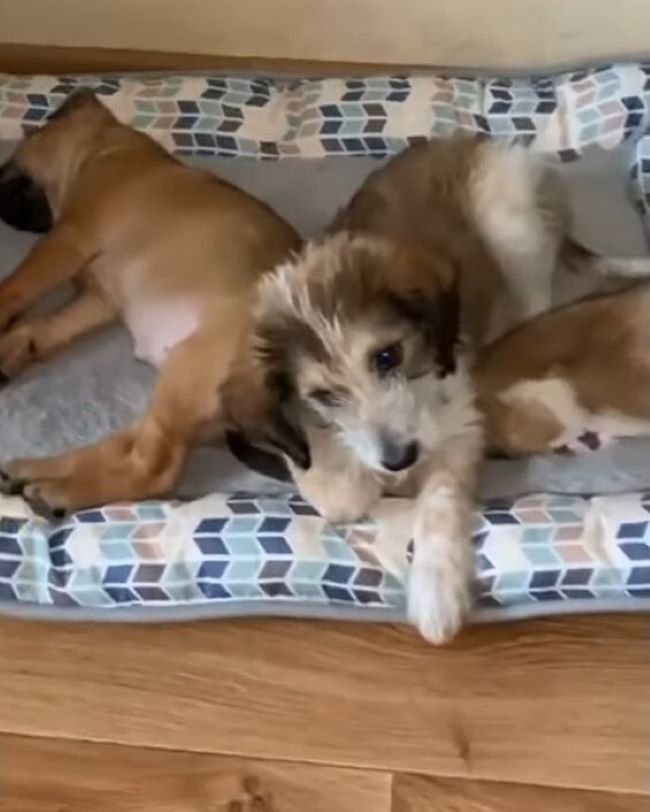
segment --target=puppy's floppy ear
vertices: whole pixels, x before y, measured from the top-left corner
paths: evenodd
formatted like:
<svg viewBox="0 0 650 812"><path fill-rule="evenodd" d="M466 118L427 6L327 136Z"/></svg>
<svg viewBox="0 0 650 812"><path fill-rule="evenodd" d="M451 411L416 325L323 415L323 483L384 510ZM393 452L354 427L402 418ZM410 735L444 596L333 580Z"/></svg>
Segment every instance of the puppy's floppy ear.
<svg viewBox="0 0 650 812"><path fill-rule="evenodd" d="M285 285L278 284L278 277L273 277L262 285L257 313L253 344L256 360L262 376L264 387L272 405L267 409L263 439L264 444L285 454L299 467L306 469L310 467L311 461L308 443L298 419L293 420L288 416L294 400L295 388L293 372L296 351L319 353L322 349L320 341L311 328L297 317L293 309L293 300Z"/></svg>
<svg viewBox="0 0 650 812"><path fill-rule="evenodd" d="M304 433L296 421L290 420L287 415L287 403L292 395L288 378L281 374L274 366L264 372L262 388L253 411L243 418L252 402L250 398L248 404L240 404L239 421L235 415L235 422L239 427L226 439L232 453L245 464L253 469L280 479L290 479L290 476L280 476L270 469L279 467L269 459L273 456L267 449L284 454L298 467L306 469L311 465L309 446Z"/></svg>
<svg viewBox="0 0 650 812"><path fill-rule="evenodd" d="M311 457L308 442L302 429L289 421L285 416L282 410L279 406L273 413L264 433L264 439L271 447L280 451L290 458L295 465L306 470L311 466Z"/></svg>
<svg viewBox="0 0 650 812"><path fill-rule="evenodd" d="M268 476L285 481L291 481L290 471L280 454L286 455L296 466L305 470L311 466L311 458L308 443L302 430L288 421L279 406L271 414L267 414L263 428L249 433L244 430L230 431L226 433L226 442L232 454L241 462L251 469Z"/></svg>
<svg viewBox="0 0 650 812"><path fill-rule="evenodd" d="M421 331L434 352L439 378L456 372L456 354L460 341L460 309L459 276L451 261L431 256L425 251L411 249L400 257L400 261L397 265L398 273L390 282L390 304L405 318Z"/></svg>
<svg viewBox="0 0 650 812"><path fill-rule="evenodd" d="M402 303L410 314L411 318L418 323L423 331L427 341L434 350L437 371L440 379L456 372L456 355L460 340L460 299L456 283L450 288L427 296L415 296Z"/></svg>
<svg viewBox="0 0 650 812"><path fill-rule="evenodd" d="M248 468L265 476L285 482L292 481L289 469L283 457L259 447L250 442L243 432L226 432L226 443L232 455Z"/></svg>

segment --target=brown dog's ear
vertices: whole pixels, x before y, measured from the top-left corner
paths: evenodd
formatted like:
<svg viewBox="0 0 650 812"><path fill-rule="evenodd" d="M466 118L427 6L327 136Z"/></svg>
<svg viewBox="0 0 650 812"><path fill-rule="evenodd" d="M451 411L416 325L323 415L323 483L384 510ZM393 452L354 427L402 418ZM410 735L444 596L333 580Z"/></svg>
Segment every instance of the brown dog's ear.
<svg viewBox="0 0 650 812"><path fill-rule="evenodd" d="M80 87L70 93L57 109L48 116L48 120L56 120L84 108L93 107L99 107L105 109L96 94L91 88L85 87Z"/></svg>

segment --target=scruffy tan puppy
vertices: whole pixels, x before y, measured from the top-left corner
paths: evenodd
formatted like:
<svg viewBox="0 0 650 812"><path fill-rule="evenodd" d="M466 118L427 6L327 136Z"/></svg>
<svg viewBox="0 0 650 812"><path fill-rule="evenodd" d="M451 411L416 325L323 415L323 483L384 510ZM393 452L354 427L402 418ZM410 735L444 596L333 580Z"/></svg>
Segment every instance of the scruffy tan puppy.
<svg viewBox="0 0 650 812"><path fill-rule="evenodd" d="M484 450L484 432L469 368L476 350L514 325L550 307L552 276L563 265L599 265L567 238L568 218L563 191L555 176L520 148L508 149L490 142L455 139L435 141L409 149L370 176L323 241L308 244L302 253L262 281L255 331L267 378L289 416L308 436L313 464L308 471L291 464L291 472L302 494L330 519L342 522L362 517L383 493L414 494L418 501L414 531L415 550L409 590L409 616L428 640L438 643L453 638L469 608L473 556L470 541L475 481Z"/></svg>
<svg viewBox="0 0 650 812"><path fill-rule="evenodd" d="M121 319L132 335L136 355L156 367L160 373L149 409L139 422L87 448L50 458L12 461L4 469L5 489L22 492L38 509L60 515L69 510L119 500L144 498L169 492L180 475L189 447L209 433L222 433L235 412L239 424L264 427L265 436L304 463L305 448L296 443L291 430L267 410L265 389L258 385L247 354L252 304L258 279L300 243L289 225L262 203L211 174L184 166L145 136L119 123L89 90L75 93L41 129L27 138L0 171L0 217L18 228L47 232L10 277L0 282L0 369L5 378L14 378L34 362L47 358L82 334ZM30 318L23 315L40 297L68 280L74 282L78 294L66 307L50 315Z"/></svg>
<svg viewBox="0 0 650 812"><path fill-rule="evenodd" d="M473 376L477 390L479 407L484 414L487 444L491 451L513 456L559 449L582 451L603 446L617 438L650 434L650 286L644 284L620 293L594 298L543 314L511 332L479 354Z"/></svg>

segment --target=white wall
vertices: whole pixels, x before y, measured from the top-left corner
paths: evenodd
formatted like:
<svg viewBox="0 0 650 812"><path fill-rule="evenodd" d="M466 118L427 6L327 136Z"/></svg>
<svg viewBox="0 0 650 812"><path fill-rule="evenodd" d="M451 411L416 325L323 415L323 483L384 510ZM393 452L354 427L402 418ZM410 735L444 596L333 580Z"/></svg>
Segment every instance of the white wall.
<svg viewBox="0 0 650 812"><path fill-rule="evenodd" d="M455 66L511 67L551 65L626 54L650 54L650 0L442 0L0 0L0 42L170 51L217 55Z"/></svg>

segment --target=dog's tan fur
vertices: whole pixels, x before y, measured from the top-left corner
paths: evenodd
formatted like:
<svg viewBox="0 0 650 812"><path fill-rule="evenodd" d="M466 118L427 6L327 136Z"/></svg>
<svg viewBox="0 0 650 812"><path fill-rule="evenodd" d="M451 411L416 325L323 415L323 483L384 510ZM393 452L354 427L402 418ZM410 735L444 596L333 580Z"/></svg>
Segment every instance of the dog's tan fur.
<svg viewBox="0 0 650 812"><path fill-rule="evenodd" d="M565 192L557 175L520 148L508 149L491 142L479 142L466 137L440 139L407 149L369 177L347 207L334 221L332 231L361 232L425 248L440 264L447 263L457 276L463 305L461 312L463 335L475 345L499 335L511 325L548 308L551 298L551 279L570 219Z"/></svg>
<svg viewBox="0 0 650 812"><path fill-rule="evenodd" d="M578 448L578 438L588 432L598 434L602 442L619 437L650 434L650 287L642 285L621 293L594 298L544 314L516 329L479 353L473 375L477 390L479 407L484 415L487 441L491 451L512 456L564 448Z"/></svg>
<svg viewBox="0 0 650 812"><path fill-rule="evenodd" d="M476 477L484 449L484 432L469 371L474 354L490 340L551 306L552 277L570 267L595 275L603 271L601 261L571 243L565 195L555 176L521 150L461 138L435 141L409 149L370 176L322 242L308 245L299 258L286 264L262 282L256 330L269 380L278 383L289 413L308 433L313 465L306 471L290 465L300 492L332 520L351 520L365 514L382 493L413 494L418 500L414 531L415 550L409 589L409 616L427 639L439 643L455 635L469 607L473 558L470 535ZM375 367L383 349L398 344L401 356L393 375L380 376ZM616 272L642 273L642 268L621 263Z"/></svg>
<svg viewBox="0 0 650 812"><path fill-rule="evenodd" d="M92 446L51 458L12 461L5 468L6 488L20 488L34 504L59 512L118 500L143 498L168 492L176 483L190 446L209 433L221 434L235 411L238 422L253 426L266 420L266 396L248 354L251 307L259 278L300 243L294 230L264 204L210 174L184 166L147 137L123 125L88 91L73 96L49 122L19 145L7 172L21 172L44 191L54 218L54 228L39 241L12 275L0 284L0 370L12 379L35 361L47 358L82 334L120 318L131 331L136 354L158 367L159 375L149 410L139 422ZM70 280L78 290L73 302L50 316L31 317L22 315L44 294Z"/></svg>

